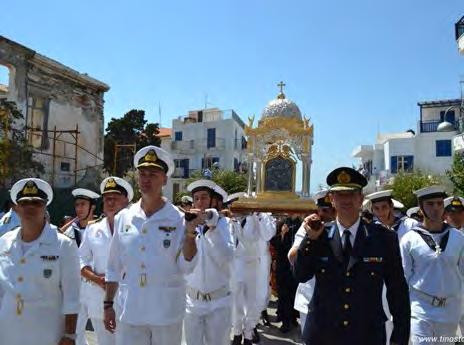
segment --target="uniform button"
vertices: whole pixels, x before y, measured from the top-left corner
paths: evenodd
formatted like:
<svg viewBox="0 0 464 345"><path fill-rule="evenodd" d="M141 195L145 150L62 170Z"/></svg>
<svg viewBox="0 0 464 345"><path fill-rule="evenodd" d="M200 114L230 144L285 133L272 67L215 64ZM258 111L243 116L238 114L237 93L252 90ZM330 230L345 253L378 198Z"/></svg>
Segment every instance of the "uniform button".
<svg viewBox="0 0 464 345"><path fill-rule="evenodd" d="M344 308L345 310L349 309L349 305L348 304L344 304Z"/></svg>
<svg viewBox="0 0 464 345"><path fill-rule="evenodd" d="M321 269L321 273L325 273L325 269Z"/></svg>
<svg viewBox="0 0 464 345"><path fill-rule="evenodd" d="M21 258L20 261L21 264L25 264L26 260L25 258Z"/></svg>
<svg viewBox="0 0 464 345"><path fill-rule="evenodd" d="M373 272L371 272L370 275L373 276L376 274Z"/></svg>
<svg viewBox="0 0 464 345"><path fill-rule="evenodd" d="M351 291L351 289L349 288L345 288L345 292L348 293L352 292Z"/></svg>
<svg viewBox="0 0 464 345"><path fill-rule="evenodd" d="M351 274L350 272L346 272L346 276L348 277L352 275Z"/></svg>
<svg viewBox="0 0 464 345"><path fill-rule="evenodd" d="M145 251L146 247L145 249L145 246L143 246L139 249L141 249L141 251Z"/></svg>
<svg viewBox="0 0 464 345"><path fill-rule="evenodd" d="M348 326L349 322L347 321L343 321L343 324L344 326Z"/></svg>
<svg viewBox="0 0 464 345"><path fill-rule="evenodd" d="M23 282L24 278L21 276L17 278L18 282Z"/></svg>

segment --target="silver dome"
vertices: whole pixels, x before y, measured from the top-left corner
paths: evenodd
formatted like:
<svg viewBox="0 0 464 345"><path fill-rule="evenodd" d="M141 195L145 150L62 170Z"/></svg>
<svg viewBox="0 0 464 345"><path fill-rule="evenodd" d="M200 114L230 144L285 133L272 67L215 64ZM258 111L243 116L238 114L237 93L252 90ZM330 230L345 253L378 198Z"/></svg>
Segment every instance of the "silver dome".
<svg viewBox="0 0 464 345"><path fill-rule="evenodd" d="M271 101L264 109L262 113L261 118L262 119L273 117L281 117L296 118L300 120L302 119L301 113L297 105L293 102L285 98L285 96L282 92L276 99Z"/></svg>

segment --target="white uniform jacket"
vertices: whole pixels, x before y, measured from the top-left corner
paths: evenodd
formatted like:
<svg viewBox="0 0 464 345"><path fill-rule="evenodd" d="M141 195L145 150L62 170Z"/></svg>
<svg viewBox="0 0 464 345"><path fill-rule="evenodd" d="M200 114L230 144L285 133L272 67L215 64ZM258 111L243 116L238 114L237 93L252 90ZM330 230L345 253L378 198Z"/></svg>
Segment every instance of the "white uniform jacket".
<svg viewBox="0 0 464 345"><path fill-rule="evenodd" d="M105 280L111 282L119 282L119 288L117 304L121 307L120 321L133 325L152 325L157 326L170 325L181 321L185 311L185 298L186 292L184 274L189 273L193 270L196 261L196 257L189 262L184 259L182 249L185 233L184 218L182 213L165 198L165 205L159 211L147 218L140 206L140 201L121 211L115 218L113 238L111 242Z"/></svg>
<svg viewBox="0 0 464 345"><path fill-rule="evenodd" d="M112 237L107 218L105 217L94 223L89 224L84 232L83 238L80 248L79 246L80 266L81 269L86 266L90 267L95 274L105 274L109 251ZM105 291L95 283L89 282L86 286L85 300L81 301L86 304L88 309L88 314L90 318L94 318L103 319L103 303L105 295Z"/></svg>
<svg viewBox="0 0 464 345"><path fill-rule="evenodd" d="M40 236L23 256L20 229L9 232L0 239L0 331L2 344L24 344L45 345L56 344L64 334L64 324L65 314L77 314L80 308L79 301L80 274L79 269L79 259L75 243L46 224Z"/></svg>

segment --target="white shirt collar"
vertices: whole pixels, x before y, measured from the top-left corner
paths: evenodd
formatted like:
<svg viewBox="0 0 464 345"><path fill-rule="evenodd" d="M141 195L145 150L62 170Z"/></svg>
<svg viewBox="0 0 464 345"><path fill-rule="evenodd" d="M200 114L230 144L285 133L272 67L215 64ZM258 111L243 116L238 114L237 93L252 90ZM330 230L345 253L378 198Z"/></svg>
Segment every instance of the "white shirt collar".
<svg viewBox="0 0 464 345"><path fill-rule="evenodd" d="M350 227L349 228L345 228L339 221L338 216L336 219L336 223L339 231L340 237L341 238L343 239L343 234L344 230L348 230L351 232L350 241L352 245L353 246L359 226L361 217L360 219L360 216L355 223Z"/></svg>

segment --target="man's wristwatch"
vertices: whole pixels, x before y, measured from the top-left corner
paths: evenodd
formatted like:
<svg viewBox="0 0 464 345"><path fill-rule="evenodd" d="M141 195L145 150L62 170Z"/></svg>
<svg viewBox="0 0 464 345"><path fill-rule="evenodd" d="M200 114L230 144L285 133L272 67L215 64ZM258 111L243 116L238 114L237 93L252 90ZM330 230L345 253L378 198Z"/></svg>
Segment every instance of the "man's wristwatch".
<svg viewBox="0 0 464 345"><path fill-rule="evenodd" d="M75 333L65 333L63 337L70 339L74 341L76 340L77 336Z"/></svg>

